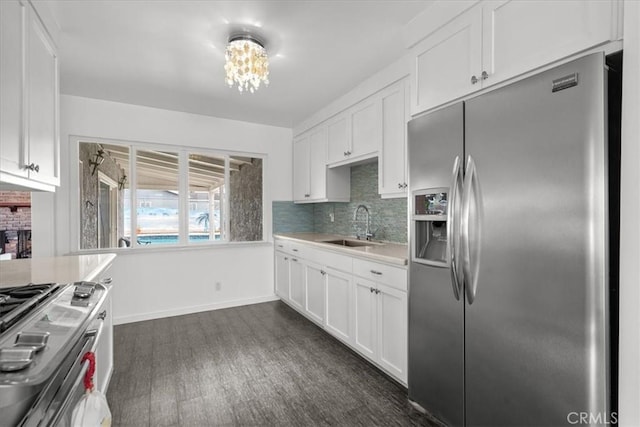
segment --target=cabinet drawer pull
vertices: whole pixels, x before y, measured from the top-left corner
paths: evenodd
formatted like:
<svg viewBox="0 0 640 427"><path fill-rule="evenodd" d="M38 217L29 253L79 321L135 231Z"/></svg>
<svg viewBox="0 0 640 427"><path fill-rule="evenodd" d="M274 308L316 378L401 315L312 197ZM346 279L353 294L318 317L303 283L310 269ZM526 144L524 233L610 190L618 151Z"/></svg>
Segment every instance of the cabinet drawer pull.
<svg viewBox="0 0 640 427"><path fill-rule="evenodd" d="M283 245L277 245L277 247L282 248L283 248Z"/></svg>
<svg viewBox="0 0 640 427"><path fill-rule="evenodd" d="M34 164L36 163L32 163L28 165L25 165L25 169L32 171L39 172L39 165Z"/></svg>
<svg viewBox="0 0 640 427"><path fill-rule="evenodd" d="M296 248L292 249L293 252L298 252L298 249L294 249Z"/></svg>
<svg viewBox="0 0 640 427"><path fill-rule="evenodd" d="M379 276L383 274L382 272L374 270L370 270L371 273L375 275L379 275Z"/></svg>
<svg viewBox="0 0 640 427"><path fill-rule="evenodd" d="M284 257L284 259L285 261L289 259L288 257Z"/></svg>
<svg viewBox="0 0 640 427"><path fill-rule="evenodd" d="M296 262L299 260L295 258L290 259L295 262Z"/></svg>
<svg viewBox="0 0 640 427"><path fill-rule="evenodd" d="M99 281L103 284L111 284L113 280L111 277L107 277L109 278L104 278Z"/></svg>
<svg viewBox="0 0 640 427"><path fill-rule="evenodd" d="M108 311L104 310L98 314L97 318L101 320L105 320L106 318L107 312Z"/></svg>

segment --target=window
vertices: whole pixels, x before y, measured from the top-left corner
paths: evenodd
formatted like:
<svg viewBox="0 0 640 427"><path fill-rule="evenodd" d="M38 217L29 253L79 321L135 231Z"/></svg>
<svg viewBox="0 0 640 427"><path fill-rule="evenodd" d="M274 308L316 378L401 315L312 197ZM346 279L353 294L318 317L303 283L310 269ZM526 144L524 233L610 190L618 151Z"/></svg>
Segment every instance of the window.
<svg viewBox="0 0 640 427"><path fill-rule="evenodd" d="M154 247L162 245L186 245L227 242L263 241L263 157L250 156L179 147L127 144L79 141L80 179L80 249L124 247ZM103 159L97 162L100 151Z"/></svg>

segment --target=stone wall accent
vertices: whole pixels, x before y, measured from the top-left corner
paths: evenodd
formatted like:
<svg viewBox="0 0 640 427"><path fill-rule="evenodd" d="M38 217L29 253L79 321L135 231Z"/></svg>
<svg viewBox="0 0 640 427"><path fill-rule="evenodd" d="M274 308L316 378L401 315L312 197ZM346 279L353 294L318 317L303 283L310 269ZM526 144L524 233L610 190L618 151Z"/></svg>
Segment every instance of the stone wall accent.
<svg viewBox="0 0 640 427"><path fill-rule="evenodd" d="M263 164L262 159L253 158L250 164L244 164L240 166L239 171L231 171L229 181L229 202L230 220L229 241L258 241L262 240L263 228L262 219L263 199L262 201L263 185L262 177L263 175Z"/></svg>
<svg viewBox="0 0 640 427"><path fill-rule="evenodd" d="M82 193L80 199L81 220L80 239L80 249L94 249L98 248L98 203L99 171L117 183L120 177L125 171L105 152L105 160L99 165L95 174L92 174L93 167L90 162L94 159L95 155L98 150L98 144L94 143L83 143L79 144L79 159L82 163L81 177L82 183ZM123 198L121 194L118 198L118 223L117 238L123 237L124 224L123 211Z"/></svg>

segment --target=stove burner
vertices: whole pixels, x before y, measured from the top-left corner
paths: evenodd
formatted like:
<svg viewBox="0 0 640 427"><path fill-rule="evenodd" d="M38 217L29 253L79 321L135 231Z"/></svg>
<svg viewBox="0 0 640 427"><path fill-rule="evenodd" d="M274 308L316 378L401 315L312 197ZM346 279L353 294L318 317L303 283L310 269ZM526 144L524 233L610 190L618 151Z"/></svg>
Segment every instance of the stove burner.
<svg viewBox="0 0 640 427"><path fill-rule="evenodd" d="M32 284L11 288L5 288L1 290L0 299L0 333L5 331L28 313L39 305L45 300L59 289L60 284Z"/></svg>

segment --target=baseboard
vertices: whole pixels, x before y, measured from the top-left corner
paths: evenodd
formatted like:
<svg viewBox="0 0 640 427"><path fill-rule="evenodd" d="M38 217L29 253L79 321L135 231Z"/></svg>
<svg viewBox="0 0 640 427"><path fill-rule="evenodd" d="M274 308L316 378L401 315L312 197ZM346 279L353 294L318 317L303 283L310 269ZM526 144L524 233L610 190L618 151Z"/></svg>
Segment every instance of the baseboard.
<svg viewBox="0 0 640 427"><path fill-rule="evenodd" d="M114 325L124 324L161 318L190 314L207 311L234 307L274 301L281 299L276 295L269 295L267 296L250 298L226 301L217 303L186 307L175 309L146 313L138 314L126 316L114 317Z"/></svg>

